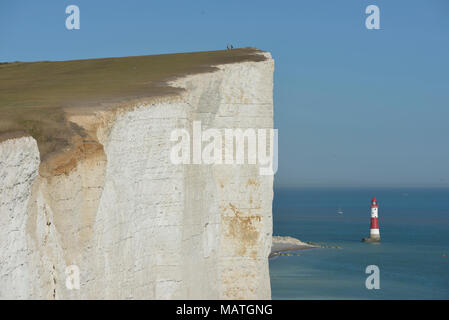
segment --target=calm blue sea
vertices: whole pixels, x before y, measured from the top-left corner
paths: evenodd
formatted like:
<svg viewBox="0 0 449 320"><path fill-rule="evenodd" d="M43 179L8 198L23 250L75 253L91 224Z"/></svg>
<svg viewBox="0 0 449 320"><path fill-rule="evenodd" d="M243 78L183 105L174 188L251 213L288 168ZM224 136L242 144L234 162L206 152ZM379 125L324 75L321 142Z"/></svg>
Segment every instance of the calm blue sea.
<svg viewBox="0 0 449 320"><path fill-rule="evenodd" d="M275 189L275 198L273 211L274 235L289 235L304 241L311 241L322 244L343 247L340 249L315 249L299 251L300 256L281 256L270 260L272 299L449 299L449 189L399 189ZM379 205L379 226L382 240L381 244L362 243L361 239L369 235L370 211L370 201L373 196L377 198ZM364 282L368 276L365 272L367 265L377 265L380 270L380 289L367 290ZM341 215L337 213L338 207L345 212Z"/></svg>

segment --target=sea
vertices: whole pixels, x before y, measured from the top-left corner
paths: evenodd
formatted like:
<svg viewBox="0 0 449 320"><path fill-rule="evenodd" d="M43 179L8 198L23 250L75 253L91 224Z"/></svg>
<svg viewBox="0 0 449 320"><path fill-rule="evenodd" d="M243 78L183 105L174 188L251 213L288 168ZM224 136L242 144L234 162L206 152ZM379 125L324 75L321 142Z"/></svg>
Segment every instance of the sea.
<svg viewBox="0 0 449 320"><path fill-rule="evenodd" d="M319 244L322 248L295 251L269 260L272 295L272 299L449 299L449 189L439 188L370 188L299 188L297 189L275 189L273 208L273 235L289 236ZM370 203L373 196L377 198L379 209L378 213L381 243L363 243L360 239L369 236L370 216ZM343 213L339 214L339 208Z"/></svg>

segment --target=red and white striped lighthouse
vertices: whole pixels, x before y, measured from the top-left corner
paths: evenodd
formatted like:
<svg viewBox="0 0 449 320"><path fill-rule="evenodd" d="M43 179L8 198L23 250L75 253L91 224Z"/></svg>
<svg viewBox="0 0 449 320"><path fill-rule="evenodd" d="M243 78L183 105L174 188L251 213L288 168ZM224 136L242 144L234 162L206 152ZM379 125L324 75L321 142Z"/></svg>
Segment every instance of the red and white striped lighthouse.
<svg viewBox="0 0 449 320"><path fill-rule="evenodd" d="M378 205L377 201L375 197L373 197L371 203L371 219L370 230L370 234L369 238L364 238L363 241L368 242L379 242L380 240L380 236L378 220Z"/></svg>

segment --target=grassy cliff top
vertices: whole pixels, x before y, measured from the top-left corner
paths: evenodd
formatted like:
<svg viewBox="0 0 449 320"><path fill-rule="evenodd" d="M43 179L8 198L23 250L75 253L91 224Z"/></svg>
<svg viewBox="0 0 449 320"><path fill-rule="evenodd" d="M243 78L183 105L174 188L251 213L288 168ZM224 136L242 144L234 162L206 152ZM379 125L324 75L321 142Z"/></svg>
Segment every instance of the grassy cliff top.
<svg viewBox="0 0 449 320"><path fill-rule="evenodd" d="M180 90L167 85L167 81L189 74L208 72L212 71L216 65L250 61L261 61L265 60L260 50L249 48L228 50L129 57L47 62L17 62L0 64L0 141L12 136L32 135L37 141L42 157L70 145L71 137L83 135L81 127L67 121L66 114L67 108L98 108L102 105L120 103L148 97L175 94Z"/></svg>

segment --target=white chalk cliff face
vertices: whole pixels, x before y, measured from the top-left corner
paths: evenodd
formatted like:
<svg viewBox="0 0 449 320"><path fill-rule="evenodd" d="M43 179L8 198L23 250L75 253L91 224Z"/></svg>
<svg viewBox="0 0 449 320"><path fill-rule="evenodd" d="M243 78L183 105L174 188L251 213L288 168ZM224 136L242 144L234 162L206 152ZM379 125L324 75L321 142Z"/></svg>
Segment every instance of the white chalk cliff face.
<svg viewBox="0 0 449 320"><path fill-rule="evenodd" d="M31 137L10 139L0 143L0 299L267 299L271 297L268 264L272 232L273 176L259 175L259 165L175 165L170 162L171 132L177 128L185 128L192 132L192 121L201 121L203 128L273 128L273 59L266 53L267 60L259 62L243 62L221 65L214 72L190 75L176 80L171 85L186 89L179 97L161 98L153 103L141 103L131 109L97 112L94 121L101 124L96 129L96 135L104 150L80 160L70 172L55 174L44 174L36 141ZM80 272L80 289L68 290L66 267L76 265Z"/></svg>

